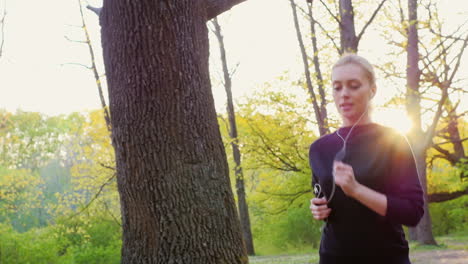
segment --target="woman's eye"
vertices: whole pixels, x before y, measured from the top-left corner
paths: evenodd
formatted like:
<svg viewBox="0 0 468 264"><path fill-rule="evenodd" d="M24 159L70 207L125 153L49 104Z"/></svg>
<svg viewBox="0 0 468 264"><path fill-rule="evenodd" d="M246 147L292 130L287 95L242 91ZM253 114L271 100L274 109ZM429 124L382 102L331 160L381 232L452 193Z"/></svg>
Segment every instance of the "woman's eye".
<svg viewBox="0 0 468 264"><path fill-rule="evenodd" d="M352 83L350 86L351 89L355 90L360 88L362 86L358 83Z"/></svg>
<svg viewBox="0 0 468 264"><path fill-rule="evenodd" d="M336 91L337 91L341 90L341 86L335 86L332 88Z"/></svg>

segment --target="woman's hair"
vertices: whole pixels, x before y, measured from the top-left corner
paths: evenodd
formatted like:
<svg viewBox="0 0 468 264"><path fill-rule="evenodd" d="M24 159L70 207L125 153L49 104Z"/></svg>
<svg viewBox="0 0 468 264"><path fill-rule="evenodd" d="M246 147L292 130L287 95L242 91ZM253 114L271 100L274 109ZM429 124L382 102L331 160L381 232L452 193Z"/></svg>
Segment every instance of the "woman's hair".
<svg viewBox="0 0 468 264"><path fill-rule="evenodd" d="M361 67L365 72L366 75L372 87L376 85L376 81L375 74L373 68L373 66L365 58L353 53L344 53L341 58L333 65L332 70L336 68L337 67L349 64L354 64Z"/></svg>

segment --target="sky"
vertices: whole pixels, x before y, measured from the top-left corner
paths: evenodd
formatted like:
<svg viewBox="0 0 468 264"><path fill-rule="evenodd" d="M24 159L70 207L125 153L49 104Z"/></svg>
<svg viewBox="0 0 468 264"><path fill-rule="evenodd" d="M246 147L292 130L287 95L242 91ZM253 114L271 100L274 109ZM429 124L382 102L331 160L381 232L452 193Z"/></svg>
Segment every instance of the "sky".
<svg viewBox="0 0 468 264"><path fill-rule="evenodd" d="M42 112L49 115L66 114L76 111L84 111L99 108L100 103L94 78L92 72L79 64L90 65L89 53L85 44L76 43L66 39L83 40L83 33L79 26L81 22L77 0L0 0L2 9L6 5L7 13L5 29L4 53L0 60L0 107L13 112L17 109ZM288 70L292 76L298 76L303 69L293 23L289 1L285 0L250 0L237 6L220 17L224 32L230 67L240 63L233 79L233 94L235 99L251 94L265 82L269 82ZM213 68L216 64L218 46L212 40L210 64L212 64L213 90L217 111L224 112L226 97L224 90L219 84L220 72ZM96 15L85 9L85 17L95 49L99 71L103 73L98 20ZM468 2L462 0L447 0L442 0L442 12L449 12L456 1L459 12L468 11ZM377 52L372 41L362 41L362 52L374 60ZM381 89L375 100L380 105L398 91L394 89ZM101 6L102 0L89 0L90 5ZM396 117L405 113L400 109L392 114ZM450 23L460 23L454 15ZM370 32L371 37L378 34Z"/></svg>

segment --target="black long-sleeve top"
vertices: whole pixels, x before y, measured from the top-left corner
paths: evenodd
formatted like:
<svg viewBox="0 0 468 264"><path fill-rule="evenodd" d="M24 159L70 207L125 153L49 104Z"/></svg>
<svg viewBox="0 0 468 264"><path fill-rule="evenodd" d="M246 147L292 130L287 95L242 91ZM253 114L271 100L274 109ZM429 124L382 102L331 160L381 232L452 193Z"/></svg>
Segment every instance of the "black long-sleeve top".
<svg viewBox="0 0 468 264"><path fill-rule="evenodd" d="M408 245L401 225L415 226L419 221L424 213L423 204L423 193L419 179L413 154L407 140L391 128L372 123L357 126L353 129L347 141L346 153L343 162L352 166L356 180L361 184L387 196L387 211L385 216L381 216L356 200L345 195L343 191L337 185L334 196L328 205L332 210L327 220L323 231L319 254L329 256L385 256L408 255ZM332 183L332 168L334 157L343 145L343 140L334 132L318 139L310 146L309 161L313 172L312 177L312 186L319 182L327 197L331 195ZM340 135L345 138L351 127L344 127L339 130Z"/></svg>

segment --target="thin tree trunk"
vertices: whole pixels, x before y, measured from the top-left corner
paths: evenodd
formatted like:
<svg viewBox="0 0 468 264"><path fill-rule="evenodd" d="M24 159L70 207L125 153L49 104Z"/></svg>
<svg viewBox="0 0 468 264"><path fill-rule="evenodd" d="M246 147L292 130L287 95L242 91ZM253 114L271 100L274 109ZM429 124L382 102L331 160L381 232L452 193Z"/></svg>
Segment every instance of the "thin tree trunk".
<svg viewBox="0 0 468 264"><path fill-rule="evenodd" d="M82 8L82 4L81 0L77 0L79 5L83 31L84 31L86 40L85 41L88 47L91 59L91 66L98 90L98 92L101 103L102 108L104 113L104 117L106 124L107 129L109 133L110 137L112 137L110 118L110 117L103 93L102 84L97 68L95 61L94 49L93 49L87 26L84 17Z"/></svg>
<svg viewBox="0 0 468 264"><path fill-rule="evenodd" d="M421 118L419 86L421 72L418 65L419 59L417 21L417 0L408 0L409 25L407 30L408 34L407 57L407 83L406 108L412 122L413 126L410 132L410 140L414 148L414 152L421 184L424 191L425 201L424 205L425 213L417 227L409 229L409 239L418 241L425 244L436 244L432 234L432 228L430 215L428 205L426 170L427 166L426 161L426 155L427 147L421 125Z"/></svg>
<svg viewBox="0 0 468 264"><path fill-rule="evenodd" d="M320 124L324 127L319 130L324 132L322 133L328 134L330 131L328 123L328 116L326 107L327 103L325 91L324 82L321 70L319 58L319 51L317 43L317 33L315 29L316 21L313 14L313 0L308 5L308 9L309 15L311 22L311 39L313 51L313 62L315 71L315 75L319 92L320 98L320 109L321 117L323 121Z"/></svg>
<svg viewBox="0 0 468 264"><path fill-rule="evenodd" d="M229 132L235 165L234 172L235 170L236 188L238 199L238 207L243 235L244 241L245 242L248 255L255 255L253 240L248 209L248 205L246 199L244 179L241 163L241 155L238 143L238 137L232 93L232 85L231 76L229 72L228 67L225 47L221 28L216 18L213 19L213 24L215 28L214 32L218 40L220 48L221 58L224 77L224 84L227 96L227 108L229 123Z"/></svg>
<svg viewBox="0 0 468 264"><path fill-rule="evenodd" d="M356 33L354 21L354 14L352 2L351 0L339 0L340 21L340 25L341 53L349 52L353 53L357 53L358 49L358 45L359 41Z"/></svg>
<svg viewBox="0 0 468 264"><path fill-rule="evenodd" d="M410 228L411 235L416 235L416 240L422 244L426 244L435 245L437 244L433 236L432 231L432 223L428 203L427 182L427 178L426 167L427 169L426 157L427 147L420 148L415 146L414 151L420 182L423 189L424 195L424 214L422 218L416 228Z"/></svg>
<svg viewBox="0 0 468 264"><path fill-rule="evenodd" d="M248 263L231 187L226 157L217 121L208 68L209 45L206 25L208 13L205 1L184 0L176 1L143 1L105 0L100 14L104 59L109 91L113 142L116 154L117 178L120 197L123 232L122 263L134 264L145 263ZM222 8L226 9L227 1L223 1L223 6L210 5L210 15L215 15Z"/></svg>
<svg viewBox="0 0 468 264"><path fill-rule="evenodd" d="M314 110L315 116L319 129L320 136L326 135L329 131L326 123L326 116L324 116L321 110L319 106L318 100L312 83L310 70L309 67L308 58L303 40L302 35L299 24L297 13L296 3L292 0L290 0L291 7L292 9L297 38L299 43L301 53L303 61L304 71L307 87L310 95Z"/></svg>

